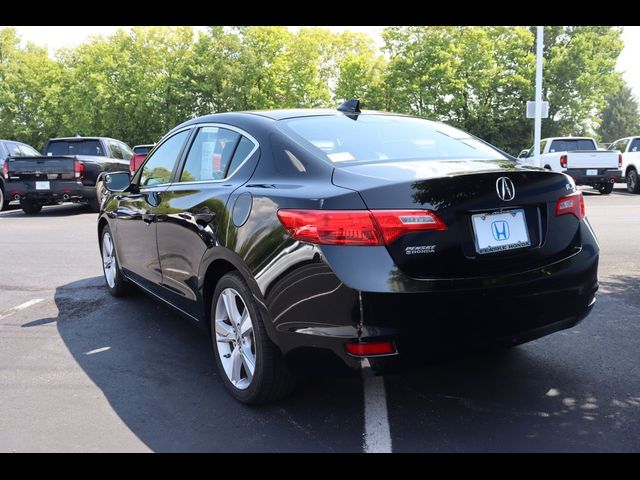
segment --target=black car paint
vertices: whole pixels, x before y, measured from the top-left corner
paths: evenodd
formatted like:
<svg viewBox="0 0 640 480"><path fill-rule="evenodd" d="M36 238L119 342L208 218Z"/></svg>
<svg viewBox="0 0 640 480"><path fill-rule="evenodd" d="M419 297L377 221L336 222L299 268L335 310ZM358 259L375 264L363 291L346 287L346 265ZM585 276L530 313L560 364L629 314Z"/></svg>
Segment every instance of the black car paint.
<svg viewBox="0 0 640 480"><path fill-rule="evenodd" d="M306 347L327 348L355 368L360 361L345 352L345 342L378 339L394 339L400 354L420 350L450 337L455 344L462 338L513 343L529 340L576 324L591 311L596 290L599 247L587 219L580 220L568 214L557 218L554 210L557 199L575 190L566 175L520 165L516 161L476 162L428 162L433 174L395 183L383 172L394 165L375 165L335 168L283 133L276 125L279 118L335 112L285 112L215 114L186 122L171 132L210 123L233 126L251 134L260 146L229 180L139 188L134 183L129 192L110 194L98 223L99 232L108 223L114 235L117 253L126 276L202 325L207 327L210 297L217 279L232 268L242 273L264 315L268 335L285 354ZM434 209L448 225L448 231L416 233L402 237L390 246L339 246L315 245L291 239L277 218L278 208L337 209L416 208ZM525 207L532 246L525 249L480 256L476 254L471 242L469 213ZM515 182L519 200L506 204L496 197L495 180L506 175ZM401 251L408 244L434 244L438 253L408 264ZM176 162L173 181L183 162L192 133Z"/></svg>

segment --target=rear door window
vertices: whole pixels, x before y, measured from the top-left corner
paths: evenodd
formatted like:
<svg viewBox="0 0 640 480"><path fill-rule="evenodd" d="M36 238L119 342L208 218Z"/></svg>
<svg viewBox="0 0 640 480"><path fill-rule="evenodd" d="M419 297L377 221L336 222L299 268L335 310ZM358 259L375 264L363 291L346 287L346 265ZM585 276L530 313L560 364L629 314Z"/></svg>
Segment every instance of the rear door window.
<svg viewBox="0 0 640 480"><path fill-rule="evenodd" d="M640 151L640 138L636 138L632 140L629 150L629 152L636 152Z"/></svg>
<svg viewBox="0 0 640 480"><path fill-rule="evenodd" d="M29 156L27 157L36 156L40 156L40 153L36 150L28 145L24 144L20 144L19 146L22 156Z"/></svg>
<svg viewBox="0 0 640 480"><path fill-rule="evenodd" d="M118 143L114 141L109 141L109 145L111 152L113 158L119 159L123 159L123 153Z"/></svg>

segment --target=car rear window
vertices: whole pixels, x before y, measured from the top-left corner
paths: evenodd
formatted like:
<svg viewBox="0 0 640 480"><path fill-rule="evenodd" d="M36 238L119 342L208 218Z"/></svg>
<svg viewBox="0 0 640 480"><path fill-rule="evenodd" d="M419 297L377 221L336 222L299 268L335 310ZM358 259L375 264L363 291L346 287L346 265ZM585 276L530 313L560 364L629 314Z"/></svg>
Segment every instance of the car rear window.
<svg viewBox="0 0 640 480"><path fill-rule="evenodd" d="M277 123L285 132L296 138L301 139L334 164L368 163L377 161L428 160L468 160L472 159L485 160L506 160L507 158L497 150L465 132L441 123L418 118L393 115L360 115L354 118L344 115L330 115L324 116L305 117L282 120Z"/></svg>
<svg viewBox="0 0 640 480"><path fill-rule="evenodd" d="M136 154L146 154L150 151L152 147L150 146L137 146L133 148L133 153Z"/></svg>
<svg viewBox="0 0 640 480"><path fill-rule="evenodd" d="M99 156L103 156L105 155L99 140L57 140L55 141L51 141L47 146L45 154L49 156L54 155L76 155Z"/></svg>
<svg viewBox="0 0 640 480"><path fill-rule="evenodd" d="M589 139L563 139L561 140L553 140L550 147L549 151L552 152L568 151L585 150L596 150L596 147L593 141Z"/></svg>

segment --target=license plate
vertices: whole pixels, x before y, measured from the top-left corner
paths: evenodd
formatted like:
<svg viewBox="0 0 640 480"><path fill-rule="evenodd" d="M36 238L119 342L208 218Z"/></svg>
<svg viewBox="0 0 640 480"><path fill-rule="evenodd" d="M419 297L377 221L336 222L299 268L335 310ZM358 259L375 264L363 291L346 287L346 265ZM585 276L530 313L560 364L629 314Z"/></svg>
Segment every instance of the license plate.
<svg viewBox="0 0 640 480"><path fill-rule="evenodd" d="M590 176L598 175L598 170L596 169L587 169L587 175Z"/></svg>
<svg viewBox="0 0 640 480"><path fill-rule="evenodd" d="M50 190L50 182L48 181L37 181L36 180L35 185L36 190Z"/></svg>
<svg viewBox="0 0 640 480"><path fill-rule="evenodd" d="M476 214L471 216L475 237L476 251L480 254L484 254L515 249L527 247L531 245L525 217L525 213L523 209L515 209L504 212Z"/></svg>

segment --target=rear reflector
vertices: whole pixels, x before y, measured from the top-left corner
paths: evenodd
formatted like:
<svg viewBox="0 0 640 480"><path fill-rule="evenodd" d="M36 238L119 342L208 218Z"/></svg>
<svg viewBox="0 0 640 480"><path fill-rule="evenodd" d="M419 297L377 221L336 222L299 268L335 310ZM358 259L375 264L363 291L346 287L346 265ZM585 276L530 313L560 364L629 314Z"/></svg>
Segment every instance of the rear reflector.
<svg viewBox="0 0 640 480"><path fill-rule="evenodd" d="M555 212L557 216L568 214L572 214L580 220L585 217L585 208L582 192L578 192L560 198L557 202Z"/></svg>
<svg viewBox="0 0 640 480"><path fill-rule="evenodd" d="M391 341L387 341L383 342L357 343L346 343L346 349L349 354L356 356L367 356L391 354L395 353L395 347Z"/></svg>
<svg viewBox="0 0 640 480"><path fill-rule="evenodd" d="M281 209L278 213L278 218L291 236L295 239L317 244L330 245L346 245L373 246L388 245L404 234L431 230L442 231L448 228L435 213L427 210L303 210Z"/></svg>

